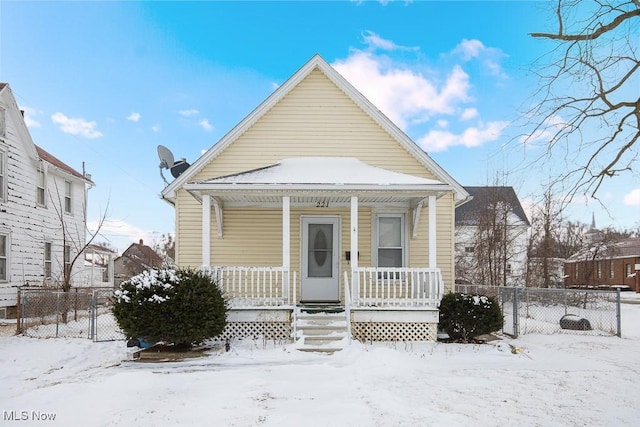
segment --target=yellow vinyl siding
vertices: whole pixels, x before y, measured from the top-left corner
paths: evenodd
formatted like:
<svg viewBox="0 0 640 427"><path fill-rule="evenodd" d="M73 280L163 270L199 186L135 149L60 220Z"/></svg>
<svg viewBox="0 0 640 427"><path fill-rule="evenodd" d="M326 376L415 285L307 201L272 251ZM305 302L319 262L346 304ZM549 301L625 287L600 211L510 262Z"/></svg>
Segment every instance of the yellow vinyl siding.
<svg viewBox="0 0 640 427"><path fill-rule="evenodd" d="M356 157L371 165L426 178L436 178L380 126L319 71L315 70L276 105L194 177L194 181L236 173L272 164L284 158L314 156L335 156Z"/></svg>

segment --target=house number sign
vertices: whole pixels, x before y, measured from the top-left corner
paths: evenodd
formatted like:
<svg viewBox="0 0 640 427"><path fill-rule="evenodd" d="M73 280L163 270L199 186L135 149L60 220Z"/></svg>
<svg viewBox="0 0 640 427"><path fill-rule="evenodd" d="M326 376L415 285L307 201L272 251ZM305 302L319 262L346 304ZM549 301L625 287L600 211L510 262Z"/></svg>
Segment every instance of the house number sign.
<svg viewBox="0 0 640 427"><path fill-rule="evenodd" d="M329 206L329 202L324 200L320 201L317 201L315 207L318 208L328 208Z"/></svg>

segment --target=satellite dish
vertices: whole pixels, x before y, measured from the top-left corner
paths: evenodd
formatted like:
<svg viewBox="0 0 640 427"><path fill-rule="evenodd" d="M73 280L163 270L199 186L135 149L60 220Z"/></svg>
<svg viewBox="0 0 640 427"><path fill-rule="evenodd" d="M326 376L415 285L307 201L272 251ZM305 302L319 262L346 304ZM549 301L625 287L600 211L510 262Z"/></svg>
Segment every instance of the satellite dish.
<svg viewBox="0 0 640 427"><path fill-rule="evenodd" d="M160 160L159 169L160 167L160 174L164 182L168 185L169 183L165 178L162 172L163 169L169 169L173 177L176 178L180 176L190 165L185 161L187 160L183 158L176 162L172 153L168 148L162 145L158 145L157 149Z"/></svg>
<svg viewBox="0 0 640 427"><path fill-rule="evenodd" d="M161 163L160 163L159 167L168 169L172 167L174 163L174 157L171 151L166 147L162 145L158 145L157 149L159 158Z"/></svg>

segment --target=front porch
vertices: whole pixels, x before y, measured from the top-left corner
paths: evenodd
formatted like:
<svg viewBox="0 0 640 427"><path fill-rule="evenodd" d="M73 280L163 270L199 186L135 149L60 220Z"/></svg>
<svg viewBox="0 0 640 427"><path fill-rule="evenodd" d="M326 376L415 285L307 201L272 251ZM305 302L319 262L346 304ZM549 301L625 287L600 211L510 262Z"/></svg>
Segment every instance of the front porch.
<svg viewBox="0 0 640 427"><path fill-rule="evenodd" d="M440 269L422 268L387 268L361 267L343 273L340 283L340 300L327 306L334 310L343 311L347 322L347 338L365 342L376 341L423 341L436 339L438 318L438 305L445 289ZM260 338L270 341L287 342L300 336L297 332L298 317L302 311L310 307L317 309L323 306L316 303L305 303L300 301L298 293L298 272L289 270L284 267L213 267L209 271L228 299L230 308L227 330L223 339Z"/></svg>

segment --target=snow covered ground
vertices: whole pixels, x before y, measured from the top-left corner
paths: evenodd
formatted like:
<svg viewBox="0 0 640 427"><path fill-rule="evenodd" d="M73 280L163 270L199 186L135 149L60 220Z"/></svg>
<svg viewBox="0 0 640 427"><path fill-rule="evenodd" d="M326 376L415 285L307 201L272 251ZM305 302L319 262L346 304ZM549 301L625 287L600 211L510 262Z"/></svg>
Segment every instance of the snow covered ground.
<svg viewBox="0 0 640 427"><path fill-rule="evenodd" d="M157 425L234 426L430 426L484 426L507 425L538 426L637 426L640 419L640 304L625 303L622 308L623 338L582 335L525 335L516 340L508 339L484 345L468 345L433 343L404 343L369 345L354 343L346 350L329 356L297 352L293 347L258 341L238 343L228 352L212 352L208 357L173 363L142 363L128 361L131 351L121 342L93 343L86 339L40 339L21 337L0 337L0 425L119 426ZM627 297L640 301L635 294Z"/></svg>

